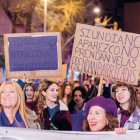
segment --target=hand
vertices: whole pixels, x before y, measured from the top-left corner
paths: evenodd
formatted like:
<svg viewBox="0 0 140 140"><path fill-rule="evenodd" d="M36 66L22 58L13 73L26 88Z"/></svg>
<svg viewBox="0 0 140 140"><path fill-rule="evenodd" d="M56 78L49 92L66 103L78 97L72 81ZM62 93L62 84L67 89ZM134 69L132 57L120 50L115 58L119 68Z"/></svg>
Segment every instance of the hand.
<svg viewBox="0 0 140 140"><path fill-rule="evenodd" d="M110 83L109 79L105 78L104 80L105 82L105 86L108 87L109 87L109 83Z"/></svg>
<svg viewBox="0 0 140 140"><path fill-rule="evenodd" d="M118 134L125 134L127 132L125 131L129 129L127 128L115 128L115 130L114 131Z"/></svg>
<svg viewBox="0 0 140 140"><path fill-rule="evenodd" d="M25 78L26 74L24 74L23 77L23 82L27 81L26 80L26 76Z"/></svg>

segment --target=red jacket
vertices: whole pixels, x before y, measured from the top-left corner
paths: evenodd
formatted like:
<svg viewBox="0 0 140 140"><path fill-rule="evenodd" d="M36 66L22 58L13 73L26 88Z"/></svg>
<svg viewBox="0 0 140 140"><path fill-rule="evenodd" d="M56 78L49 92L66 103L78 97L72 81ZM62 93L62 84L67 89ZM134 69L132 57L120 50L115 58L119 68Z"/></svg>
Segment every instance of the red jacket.
<svg viewBox="0 0 140 140"><path fill-rule="evenodd" d="M25 102L27 108L31 109L32 111L36 111L35 112L38 116L38 114L37 101L34 101L30 102Z"/></svg>
<svg viewBox="0 0 140 140"><path fill-rule="evenodd" d="M42 123L44 118L44 123L43 128L46 130L50 130L50 123L53 123L56 128L57 126L58 130L72 130L72 123L70 113L68 110L68 107L61 101L59 101L60 107L58 111L56 112L51 121L49 120L50 116L47 106L44 110L43 115L43 119L41 119Z"/></svg>

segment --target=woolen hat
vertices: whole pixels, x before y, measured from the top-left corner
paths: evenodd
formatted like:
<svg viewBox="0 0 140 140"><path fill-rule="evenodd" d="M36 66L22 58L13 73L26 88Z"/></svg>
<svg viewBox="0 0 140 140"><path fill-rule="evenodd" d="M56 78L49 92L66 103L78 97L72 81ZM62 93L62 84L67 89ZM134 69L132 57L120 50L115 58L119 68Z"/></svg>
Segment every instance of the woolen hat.
<svg viewBox="0 0 140 140"><path fill-rule="evenodd" d="M107 112L117 118L117 106L114 101L108 98L109 99L107 99L102 96L96 96L98 97L94 97L86 103L85 110L86 115L88 115L89 111L92 106L97 106L101 107Z"/></svg>

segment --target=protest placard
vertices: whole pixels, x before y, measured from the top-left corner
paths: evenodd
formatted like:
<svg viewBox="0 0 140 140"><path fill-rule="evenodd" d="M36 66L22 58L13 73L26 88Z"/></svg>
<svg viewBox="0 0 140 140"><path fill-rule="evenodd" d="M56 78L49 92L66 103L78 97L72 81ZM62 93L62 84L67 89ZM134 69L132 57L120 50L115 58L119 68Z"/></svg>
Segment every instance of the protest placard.
<svg viewBox="0 0 140 140"><path fill-rule="evenodd" d="M86 73L98 76L105 78L108 78L136 85L138 81L140 65L140 35L131 33L123 32L116 31L99 27L81 24L77 24L75 36L73 49L70 66L70 70L75 71Z"/></svg>
<svg viewBox="0 0 140 140"><path fill-rule="evenodd" d="M54 78L50 78L50 81L56 81L58 79L66 79L67 74L66 76L67 68L67 64L63 64L62 67L62 76L60 77L56 76L56 78L52 77Z"/></svg>
<svg viewBox="0 0 140 140"><path fill-rule="evenodd" d="M8 78L13 79L19 79L23 77L23 74L26 74L26 78L47 78L51 77L52 78L58 76L58 77L62 77L62 67L61 46L61 40L60 33L54 33L56 32L51 33L47 32L48 33L34 33L14 34L6 34L5 33L4 38L5 60L6 72Z"/></svg>

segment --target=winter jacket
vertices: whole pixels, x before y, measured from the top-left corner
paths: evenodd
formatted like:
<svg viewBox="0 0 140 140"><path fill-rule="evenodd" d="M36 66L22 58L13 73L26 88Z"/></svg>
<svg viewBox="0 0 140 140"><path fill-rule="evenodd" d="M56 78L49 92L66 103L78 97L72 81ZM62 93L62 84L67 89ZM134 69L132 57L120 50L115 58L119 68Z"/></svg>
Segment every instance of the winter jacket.
<svg viewBox="0 0 140 140"><path fill-rule="evenodd" d="M55 114L51 120L49 120L50 116L47 106L45 108L43 112L43 118L40 118L42 123L43 123L43 129L50 130L51 124L57 128L59 129L57 130L72 130L72 125L70 113L68 110L68 108L60 99L59 101L60 107L59 109Z"/></svg>

